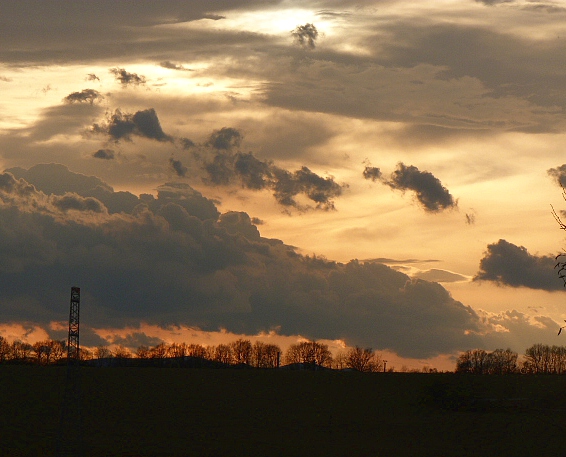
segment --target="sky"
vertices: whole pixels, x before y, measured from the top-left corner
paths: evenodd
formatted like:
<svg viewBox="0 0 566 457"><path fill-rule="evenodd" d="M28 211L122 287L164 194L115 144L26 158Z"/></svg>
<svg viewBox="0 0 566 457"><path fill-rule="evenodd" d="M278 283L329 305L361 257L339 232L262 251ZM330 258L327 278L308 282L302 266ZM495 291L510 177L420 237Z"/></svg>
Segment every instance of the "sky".
<svg viewBox="0 0 566 457"><path fill-rule="evenodd" d="M27 341L65 337L71 286L81 287L81 345L89 347L105 344L139 345L178 341L214 344L242 337L270 340L284 347L304 339L323 341L336 350L357 345L376 350L395 365L453 367L458 354L469 349L510 348L520 354L535 343L564 345L557 332L566 317L566 289L557 274L555 257L566 249L563 231L553 214L564 218L566 95L566 1L505 0L446 0L431 2L386 0L140 1L0 0L0 336Z"/></svg>

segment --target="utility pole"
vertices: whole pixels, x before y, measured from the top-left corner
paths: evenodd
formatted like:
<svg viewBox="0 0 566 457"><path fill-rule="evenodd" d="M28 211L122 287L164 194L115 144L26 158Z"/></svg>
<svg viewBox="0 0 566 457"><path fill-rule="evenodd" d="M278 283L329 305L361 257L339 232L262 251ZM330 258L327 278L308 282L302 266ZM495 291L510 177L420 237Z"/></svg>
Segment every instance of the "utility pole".
<svg viewBox="0 0 566 457"><path fill-rule="evenodd" d="M64 394L61 408L59 430L56 446L56 457L64 457L69 456L78 457L82 456L82 430L81 407L80 363L79 324L80 300L80 287L71 287L71 295L69 317L69 326L67 344L67 369Z"/></svg>

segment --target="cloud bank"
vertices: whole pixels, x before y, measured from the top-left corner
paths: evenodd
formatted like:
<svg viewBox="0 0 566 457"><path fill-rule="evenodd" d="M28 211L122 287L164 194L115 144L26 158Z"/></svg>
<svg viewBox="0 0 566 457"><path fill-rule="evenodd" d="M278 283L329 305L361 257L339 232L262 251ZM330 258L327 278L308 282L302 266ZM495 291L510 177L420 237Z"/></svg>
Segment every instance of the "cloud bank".
<svg viewBox="0 0 566 457"><path fill-rule="evenodd" d="M481 324L475 311L456 301L438 284L411 278L382 264L353 261L342 264L315 257L302 256L279 240L263 238L247 213L231 212L220 214L213 203L185 183L171 183L161 186L156 197L114 191L97 178L73 173L61 165L37 165L29 170L15 169L0 175L0 253L3 277L9 278L0 285L0 311L5 321L34 321L46 326L51 320L64 320L69 285L80 285L84 294L84 325L94 327L110 326L118 327L142 321L163 326L184 324L207 330L225 329L249 334L276 329L286 335L299 334L314 338L344 338L348 343L394 350L407 356L424 357L468 347L477 343L468 333L478 331Z"/></svg>

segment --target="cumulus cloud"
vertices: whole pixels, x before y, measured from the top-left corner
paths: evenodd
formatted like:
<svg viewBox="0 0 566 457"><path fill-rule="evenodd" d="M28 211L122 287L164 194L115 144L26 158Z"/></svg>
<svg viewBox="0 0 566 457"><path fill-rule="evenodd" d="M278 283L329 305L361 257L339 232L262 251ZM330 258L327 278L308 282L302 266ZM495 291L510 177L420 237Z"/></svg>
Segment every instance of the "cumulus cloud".
<svg viewBox="0 0 566 457"><path fill-rule="evenodd" d="M93 89L85 89L80 92L74 92L65 97L64 101L68 103L88 103L92 105L95 101L97 101L104 99L104 96L97 91Z"/></svg>
<svg viewBox="0 0 566 457"><path fill-rule="evenodd" d="M116 80L120 82L123 87L131 85L137 86L146 84L146 80L145 76L136 74L137 73L131 73L127 71L123 68L112 68L108 71L113 74Z"/></svg>
<svg viewBox="0 0 566 457"><path fill-rule="evenodd" d="M296 42L304 48L313 49L316 47L316 41L318 37L319 33L315 25L310 23L306 23L308 24L297 26L291 33Z"/></svg>
<svg viewBox="0 0 566 457"><path fill-rule="evenodd" d="M540 289L549 291L562 290L564 286L557 276L555 269L556 261L554 256L546 255L541 256L530 254L525 247L515 245L501 238L497 243L489 244L483 257L480 261L479 270L473 280L478 281L491 281L501 285L516 287L527 287L533 289Z"/></svg>
<svg viewBox="0 0 566 457"><path fill-rule="evenodd" d="M106 207L97 199L90 197L84 198L76 194L68 193L62 196L53 196L52 201L54 206L62 211L68 211L72 210L79 211L91 211L97 213L101 213L106 211Z"/></svg>
<svg viewBox="0 0 566 457"><path fill-rule="evenodd" d="M389 179L381 177L383 183L396 190L400 190L404 192L409 190L414 192L417 200L426 212L438 212L447 209L452 209L457 207L457 202L450 193L434 175L427 171L421 171L415 166L407 166L403 163L399 163L396 170L392 173ZM373 167L366 167L364 174L365 179L377 180L376 174L380 170Z"/></svg>
<svg viewBox="0 0 566 457"><path fill-rule="evenodd" d="M134 113L123 113L120 109L116 109L114 113L103 123L95 123L90 130L94 133L100 133L108 135L112 140L117 141L123 140L131 141L133 135L164 142L169 142L174 141L172 137L164 133L157 115L153 107L145 110L141 110Z"/></svg>
<svg viewBox="0 0 566 457"><path fill-rule="evenodd" d="M186 184L170 183L159 188L157 197L146 195L134 197L136 205L123 212L102 211L103 199L66 192L62 196L48 195L26 181L7 173L0 175L0 253L3 260L1 268L12 280L0 282L0 314L4 320L25 320L45 325L52 320L65 320L69 284L80 285L85 296L84 323L86 327L123 327L140 321L160 325L186 325L208 330L224 329L251 334L276 328L284 335L300 334L312 338L344 338L348 343L393 350L405 356L424 357L478 346L477 335L483 325L474 311L456 300L439 284L411 278L382 264L353 261L343 264L315 257L302 256L279 240L262 237L250 216L242 212L219 213L213 203ZM89 177L67 171L59 176L59 189L79 189L85 194L91 193L93 181ZM30 176L48 175L49 166L38 166ZM106 185L102 188L110 195L115 193Z"/></svg>

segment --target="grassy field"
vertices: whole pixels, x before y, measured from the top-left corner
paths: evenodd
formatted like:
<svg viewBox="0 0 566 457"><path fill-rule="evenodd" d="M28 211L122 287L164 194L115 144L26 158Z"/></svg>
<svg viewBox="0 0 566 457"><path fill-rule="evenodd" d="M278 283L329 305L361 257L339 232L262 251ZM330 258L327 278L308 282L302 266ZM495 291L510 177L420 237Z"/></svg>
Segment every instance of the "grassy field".
<svg viewBox="0 0 566 457"><path fill-rule="evenodd" d="M566 376L459 376L452 374L424 374L284 371L280 370L145 368L83 368L81 376L82 447L85 456L474 456L566 456ZM13 457L36 456L53 457L64 388L66 367L0 366L0 455Z"/></svg>

